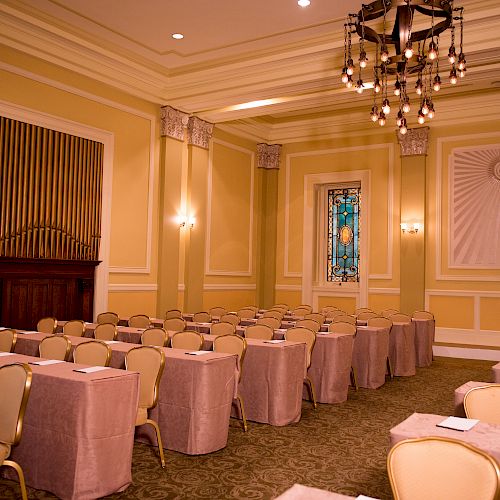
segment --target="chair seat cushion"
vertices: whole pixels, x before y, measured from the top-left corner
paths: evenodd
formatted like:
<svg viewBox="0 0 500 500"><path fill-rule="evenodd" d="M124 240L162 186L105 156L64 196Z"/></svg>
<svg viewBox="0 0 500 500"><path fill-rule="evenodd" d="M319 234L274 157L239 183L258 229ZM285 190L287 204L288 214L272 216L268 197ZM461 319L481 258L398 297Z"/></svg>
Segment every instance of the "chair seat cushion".
<svg viewBox="0 0 500 500"><path fill-rule="evenodd" d="M136 426L145 424L148 418L148 409L145 407L139 407L137 412L136 421Z"/></svg>
<svg viewBox="0 0 500 500"><path fill-rule="evenodd" d="M0 465L9 457L11 449L11 446L3 443L0 443Z"/></svg>

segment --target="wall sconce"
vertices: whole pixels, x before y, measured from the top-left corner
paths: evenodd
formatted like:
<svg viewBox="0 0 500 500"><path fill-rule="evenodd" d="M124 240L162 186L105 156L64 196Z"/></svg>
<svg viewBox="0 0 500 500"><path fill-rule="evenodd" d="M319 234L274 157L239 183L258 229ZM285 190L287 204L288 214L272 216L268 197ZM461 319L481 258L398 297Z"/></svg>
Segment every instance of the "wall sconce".
<svg viewBox="0 0 500 500"><path fill-rule="evenodd" d="M419 229L421 229L421 227L420 223L401 223L400 225L403 233L407 232L410 234L414 234L418 233Z"/></svg>
<svg viewBox="0 0 500 500"><path fill-rule="evenodd" d="M188 217L185 215L178 215L176 218L176 222L179 226L179 228L190 227L188 228L193 228L197 219L193 216Z"/></svg>

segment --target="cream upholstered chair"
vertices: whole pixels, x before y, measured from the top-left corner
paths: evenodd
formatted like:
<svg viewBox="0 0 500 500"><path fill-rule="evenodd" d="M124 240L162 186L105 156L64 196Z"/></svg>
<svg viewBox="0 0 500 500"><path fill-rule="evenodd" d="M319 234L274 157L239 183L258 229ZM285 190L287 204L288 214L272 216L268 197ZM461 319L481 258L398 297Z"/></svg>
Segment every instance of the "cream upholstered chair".
<svg viewBox="0 0 500 500"><path fill-rule="evenodd" d="M365 311L357 314L357 320L366 321L371 318L376 317L378 317L378 314L374 312L366 311Z"/></svg>
<svg viewBox="0 0 500 500"><path fill-rule="evenodd" d="M292 311L292 315L298 317L303 317L307 314L311 313L312 311L312 306L308 305L299 305L299 306L293 309Z"/></svg>
<svg viewBox="0 0 500 500"><path fill-rule="evenodd" d="M66 322L63 326L63 334L73 336L79 337L83 337L85 333L85 323L81 320L71 320Z"/></svg>
<svg viewBox="0 0 500 500"><path fill-rule="evenodd" d="M127 370L139 372L140 377L139 402L135 426L150 424L154 429L156 434L161 464L164 469L166 467L161 436L158 423L148 417L148 411L156 406L158 401L160 380L164 370L165 364L165 355L162 350L152 346L140 346L133 348L127 352L125 359L125 366Z"/></svg>
<svg viewBox="0 0 500 500"><path fill-rule="evenodd" d="M117 325L119 321L119 317L117 313L109 311L108 312L104 312L99 314L97 317L97 323L112 323L116 325Z"/></svg>
<svg viewBox="0 0 500 500"><path fill-rule="evenodd" d="M269 326L262 324L256 324L247 327L245 331L245 337L248 338L255 339L272 340L274 333L273 329Z"/></svg>
<svg viewBox="0 0 500 500"><path fill-rule="evenodd" d="M180 310L176 309L170 309L172 310L168 310L165 315L165 319L178 318L182 318L182 313Z"/></svg>
<svg viewBox="0 0 500 500"><path fill-rule="evenodd" d="M275 310L269 310L265 312L264 312L262 316L262 318L273 318L277 319L281 321L283 317L283 313L281 311Z"/></svg>
<svg viewBox="0 0 500 500"><path fill-rule="evenodd" d="M478 419L485 422L493 424L500 424L500 384L493 384L488 386L476 387L470 390L465 394L464 401L464 407L467 418L471 418Z"/></svg>
<svg viewBox="0 0 500 500"><path fill-rule="evenodd" d="M412 315L412 318L419 319L434 319L434 315L430 312L428 311L414 311Z"/></svg>
<svg viewBox="0 0 500 500"><path fill-rule="evenodd" d="M6 329L0 331L0 352L13 352L17 341L17 332L13 329Z"/></svg>
<svg viewBox="0 0 500 500"><path fill-rule="evenodd" d="M172 317L174 318L169 318L164 320L163 325L164 330L169 331L181 331L185 330L186 326L186 321L183 319L179 317Z"/></svg>
<svg viewBox="0 0 500 500"><path fill-rule="evenodd" d="M368 318L367 325L370 326L387 328L391 329L393 323L391 319L384 317L374 317L369 319Z"/></svg>
<svg viewBox="0 0 500 500"><path fill-rule="evenodd" d="M311 319L304 319L296 321L295 326L298 327L303 327L313 331L316 333L320 330L321 326L321 325L318 321Z"/></svg>
<svg viewBox="0 0 500 500"><path fill-rule="evenodd" d="M45 338L40 342L39 347L39 354L41 358L65 361L69 359L71 348L71 342L67 336L63 335L54 335Z"/></svg>
<svg viewBox="0 0 500 500"><path fill-rule="evenodd" d="M211 321L211 316L208 312L204 311L196 312L193 316L193 322L210 323Z"/></svg>
<svg viewBox="0 0 500 500"><path fill-rule="evenodd" d="M228 312L226 308L220 306L216 306L209 309L209 312L212 317L219 317L219 318Z"/></svg>
<svg viewBox="0 0 500 500"><path fill-rule="evenodd" d="M406 323L411 322L411 317L408 315L401 313L396 313L389 316L389 318L393 323L396 322Z"/></svg>
<svg viewBox="0 0 500 500"><path fill-rule="evenodd" d="M380 315L383 317L388 318L393 314L399 313L399 311L395 309L390 308L382 310Z"/></svg>
<svg viewBox="0 0 500 500"><path fill-rule="evenodd" d="M239 325L240 323L240 317L236 314L232 313L228 313L220 317L220 322L227 322L231 323L235 326Z"/></svg>
<svg viewBox="0 0 500 500"><path fill-rule="evenodd" d="M118 332L116 326L112 323L103 323L97 325L94 332L94 337L96 340L109 341L113 341L117 339Z"/></svg>
<svg viewBox="0 0 500 500"><path fill-rule="evenodd" d="M339 322L348 323L355 325L356 325L356 319L354 316L346 315L344 312L333 317L332 322L333 323Z"/></svg>
<svg viewBox="0 0 500 500"><path fill-rule="evenodd" d="M325 313L327 319L334 319L338 316L343 316L347 315L347 313L341 310L337 309L334 309L326 311L326 315Z"/></svg>
<svg viewBox="0 0 500 500"><path fill-rule="evenodd" d="M305 320L310 319L317 321L321 326L325 321L325 315L321 313L308 313L310 314L306 314L304 317Z"/></svg>
<svg viewBox="0 0 500 500"><path fill-rule="evenodd" d="M177 349L181 349L193 351L201 350L203 343L203 337L199 332L188 330L183 331L175 333L172 337L171 342L171 347Z"/></svg>
<svg viewBox="0 0 500 500"><path fill-rule="evenodd" d="M43 333L53 334L56 332L57 324L57 319L53 317L45 317L41 319L40 319L37 324L37 331Z"/></svg>
<svg viewBox="0 0 500 500"><path fill-rule="evenodd" d="M236 330L236 328L234 324L227 322L222 321L217 323L213 323L210 328L210 334L213 335L218 336L222 335L235 334Z"/></svg>
<svg viewBox="0 0 500 500"><path fill-rule="evenodd" d="M83 343L77 345L73 352L73 357L74 363L95 366L102 366L106 367L109 366L111 359L111 349L105 342L98 340L90 340L90 341Z"/></svg>
<svg viewBox="0 0 500 500"><path fill-rule="evenodd" d="M255 318L256 314L256 312L253 308L245 307L243 308L242 308L237 311L237 315L242 319L244 318L247 319L251 319Z"/></svg>
<svg viewBox="0 0 500 500"><path fill-rule="evenodd" d="M0 466L9 466L15 469L19 478L22 499L27 500L27 494L23 471L20 465L14 461L7 459L10 456L11 448L17 445L21 439L24 417L31 387L32 376L32 372L30 368L27 364L11 364L0 367Z"/></svg>
<svg viewBox="0 0 500 500"><path fill-rule="evenodd" d="M282 314L286 314L288 311L288 305L284 304L276 304L272 306L270 310L275 310L281 312Z"/></svg>
<svg viewBox="0 0 500 500"><path fill-rule="evenodd" d="M296 327L288 329L285 333L285 340L301 342L305 342L307 346L306 368L309 369L311 363L312 355L316 340L316 333L313 331L303 327ZM304 382L308 388L311 400L315 409L317 408L317 404L315 396L314 386L310 378L305 374Z"/></svg>
<svg viewBox="0 0 500 500"><path fill-rule="evenodd" d="M345 322L333 322L328 326L328 331L332 333L342 333L355 335L357 331L356 326L351 323Z"/></svg>
<svg viewBox="0 0 500 500"><path fill-rule="evenodd" d="M424 437L415 439L410 439L399 442L389 451L387 462L388 473L395 500L441 500L445 499L462 500L489 500L498 499L500 494L500 473L499 466L495 460L484 452L462 441L441 437Z"/></svg>
<svg viewBox="0 0 500 500"><path fill-rule="evenodd" d="M373 313L375 311L371 310L373 309L367 308L361 307L363 308L356 308L355 311L355 315L357 315L364 312L369 312Z"/></svg>
<svg viewBox="0 0 500 500"><path fill-rule="evenodd" d="M169 337L167 333L163 328L157 327L147 328L142 334L141 337L141 344L151 346L166 347L169 343Z"/></svg>
<svg viewBox="0 0 500 500"><path fill-rule="evenodd" d="M338 307L331 305L327 306L324 306L321 310L320 312L324 314L325 314L330 311L339 310Z"/></svg>
<svg viewBox="0 0 500 500"><path fill-rule="evenodd" d="M257 320L256 324L259 325L265 325L270 327L274 330L280 328L281 324L281 320L277 318L271 317L262 317Z"/></svg>
<svg viewBox="0 0 500 500"><path fill-rule="evenodd" d="M239 372L239 380L241 380L242 369L247 347L246 341L243 337L233 334L228 335L221 335L216 338L213 343L213 351L234 354L238 354ZM242 419L244 433L248 429L244 406L241 396L238 393L235 398L238 402Z"/></svg>
<svg viewBox="0 0 500 500"><path fill-rule="evenodd" d="M128 321L128 325L129 327L140 328L149 328L151 325L151 321L149 317L149 316L143 314L139 314L137 315L131 316Z"/></svg>

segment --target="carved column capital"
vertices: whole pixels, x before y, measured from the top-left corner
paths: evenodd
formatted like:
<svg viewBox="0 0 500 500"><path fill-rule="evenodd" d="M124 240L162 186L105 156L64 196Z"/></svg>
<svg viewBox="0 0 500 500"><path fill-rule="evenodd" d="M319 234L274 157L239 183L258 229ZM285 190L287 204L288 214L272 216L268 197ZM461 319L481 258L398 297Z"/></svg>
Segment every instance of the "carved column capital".
<svg viewBox="0 0 500 500"><path fill-rule="evenodd" d="M273 169L279 169L280 165L280 157L282 145L278 144L274 144L270 145L268 144L262 143L257 145L257 162L258 168Z"/></svg>
<svg viewBox="0 0 500 500"><path fill-rule="evenodd" d="M402 135L398 130L398 139L400 144L401 156L422 155L427 155L429 127L420 127L422 128L408 129L406 134Z"/></svg>
<svg viewBox="0 0 500 500"><path fill-rule="evenodd" d="M161 136L165 136L184 141L184 128L187 127L189 115L167 105L162 107L160 113L160 118L161 122L160 127L160 132Z"/></svg>
<svg viewBox="0 0 500 500"><path fill-rule="evenodd" d="M214 125L199 118L195 116L189 117L187 132L188 134L188 144L197 146L205 149L209 149L209 142L212 136L213 129Z"/></svg>

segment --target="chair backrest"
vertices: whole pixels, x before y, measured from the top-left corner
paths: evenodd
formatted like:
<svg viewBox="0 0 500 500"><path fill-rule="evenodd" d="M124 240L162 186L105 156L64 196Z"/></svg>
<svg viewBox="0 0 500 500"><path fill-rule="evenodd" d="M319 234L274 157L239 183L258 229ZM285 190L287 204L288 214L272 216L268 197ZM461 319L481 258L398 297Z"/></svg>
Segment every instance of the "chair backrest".
<svg viewBox="0 0 500 500"><path fill-rule="evenodd" d="M165 329L158 327L147 328L142 334L141 337L141 344L151 346L166 347L169 341L169 337Z"/></svg>
<svg viewBox="0 0 500 500"><path fill-rule="evenodd" d="M116 340L118 332L116 326L112 323L103 323L97 325L94 332L94 338L98 340L107 341L111 341Z"/></svg>
<svg viewBox="0 0 500 500"><path fill-rule="evenodd" d="M387 462L388 473L395 500L419 500L423 499L436 500L446 499L461 500L490 500L497 499L499 494L500 474L499 466L495 460L484 452L462 441L441 437L425 437L416 439L411 439L399 442L389 451Z"/></svg>
<svg viewBox="0 0 500 500"><path fill-rule="evenodd" d="M356 325L356 318L353 316L342 313L342 314L337 315L332 319L332 323L342 322L345 323L349 323L353 325Z"/></svg>
<svg viewBox="0 0 500 500"><path fill-rule="evenodd" d="M95 366L109 366L111 358L111 349L107 344L99 340L90 340L90 341L82 343L76 346L73 352L73 357L74 363Z"/></svg>
<svg viewBox="0 0 500 500"><path fill-rule="evenodd" d="M204 311L196 312L193 316L193 322L210 323L211 321L211 316L208 312Z"/></svg>
<svg viewBox="0 0 500 500"><path fill-rule="evenodd" d="M282 314L286 314L288 311L288 305L284 304L276 304L270 308L272 309L270 310L275 310L281 312Z"/></svg>
<svg viewBox="0 0 500 500"><path fill-rule="evenodd" d="M321 310L320 312L326 315L326 313L332 311L339 310L338 307L331 305L329 306L324 306Z"/></svg>
<svg viewBox="0 0 500 500"><path fill-rule="evenodd" d="M17 332L13 329L0 330L0 352L13 352L17 341Z"/></svg>
<svg viewBox="0 0 500 500"><path fill-rule="evenodd" d="M165 367L165 353L160 349L153 346L138 346L128 351L125 358L125 366L127 370L136 371L140 373L139 407L146 408L152 408L156 406L158 399L160 381Z"/></svg>
<svg viewBox="0 0 500 500"><path fill-rule="evenodd" d="M199 333L195 331L186 330L184 331L175 333L172 337L171 342L171 346L172 348L188 350L194 351L201 350L203 343L203 336Z"/></svg>
<svg viewBox="0 0 500 500"><path fill-rule="evenodd" d="M340 333L347 334L356 335L357 330L355 325L351 323L343 322L332 322L329 326L328 331L332 333Z"/></svg>
<svg viewBox="0 0 500 500"><path fill-rule="evenodd" d="M464 407L467 418L471 418L478 419L485 422L493 424L500 424L500 384L493 384L488 386L476 387L470 390L465 394L464 401Z"/></svg>
<svg viewBox="0 0 500 500"><path fill-rule="evenodd" d="M309 368L311 361L312 354L316 340L316 333L313 331L303 327L295 327L287 330L285 334L285 340L300 342L305 342L307 346L307 368Z"/></svg>
<svg viewBox="0 0 500 500"><path fill-rule="evenodd" d="M117 313L108 311L109 312L104 312L99 314L97 317L97 323L112 323L116 325L117 325L119 321L119 317Z"/></svg>
<svg viewBox="0 0 500 500"><path fill-rule="evenodd" d="M67 361L69 357L71 349L71 342L67 336L63 335L54 335L45 338L40 342L39 347L39 354L41 358L52 359L56 360Z"/></svg>
<svg viewBox="0 0 500 500"><path fill-rule="evenodd" d="M324 323L325 319L325 315L321 313L309 313L304 316L304 319L311 319L316 321L321 325Z"/></svg>
<svg viewBox="0 0 500 500"><path fill-rule="evenodd" d="M151 321L149 317L149 316L143 314L139 314L137 315L131 316L128 321L128 326L136 328L149 328L151 325Z"/></svg>
<svg viewBox="0 0 500 500"><path fill-rule="evenodd" d="M416 319L434 319L434 315L431 312L427 311L414 311L412 317Z"/></svg>
<svg viewBox="0 0 500 500"><path fill-rule="evenodd" d="M0 442L10 446L15 446L19 441L21 437L24 416L31 388L32 374L31 368L26 364L10 364L0 367Z"/></svg>
<svg viewBox="0 0 500 500"><path fill-rule="evenodd" d="M228 322L224 322L222 321L217 323L213 323L210 328L210 334L213 335L218 336L223 335L234 334L236 330L236 328L234 324Z"/></svg>
<svg viewBox="0 0 500 500"><path fill-rule="evenodd" d="M85 332L85 325L84 321L80 320L71 320L66 322L63 326L63 333L66 335L80 337L84 336Z"/></svg>
<svg viewBox="0 0 500 500"><path fill-rule="evenodd" d="M37 331L40 332L44 333L53 334L56 332L57 324L57 319L53 317L45 317L41 319L40 319L37 324Z"/></svg>
<svg viewBox="0 0 500 500"><path fill-rule="evenodd" d="M171 331L181 331L185 330L186 326L186 321L183 319L179 317L172 317L174 318L169 318L164 320L163 325L164 330Z"/></svg>
<svg viewBox="0 0 500 500"><path fill-rule="evenodd" d="M235 326L239 325L240 321L240 317L236 314L232 313L228 313L220 317L220 322L227 322L231 323Z"/></svg>
<svg viewBox="0 0 500 500"><path fill-rule="evenodd" d="M210 316L211 315L212 316L220 317L219 318L228 312L226 308L220 306L216 306L209 309Z"/></svg>
<svg viewBox="0 0 500 500"><path fill-rule="evenodd" d="M380 315L383 317L388 318L392 315L398 313L399 311L395 309L389 308L389 309L382 310Z"/></svg>
<svg viewBox="0 0 500 500"><path fill-rule="evenodd" d="M364 312L375 312L372 309L363 307L361 308L356 308L355 311L355 315L357 315Z"/></svg>
<svg viewBox="0 0 500 500"><path fill-rule="evenodd" d="M252 308L247 307L237 310L237 314L240 318L251 319L255 318L256 314L256 311Z"/></svg>
<svg viewBox="0 0 500 500"><path fill-rule="evenodd" d="M408 315L401 313L396 313L389 316L389 318L393 323L396 322L400 322L404 323L411 322L411 317Z"/></svg>
<svg viewBox="0 0 500 500"><path fill-rule="evenodd" d="M312 312L312 306L303 304L304 305L300 305L292 310L292 314L293 316L302 317Z"/></svg>
<svg viewBox="0 0 500 500"><path fill-rule="evenodd" d="M277 318L273 317L262 317L257 320L256 324L259 325L265 325L271 327L273 330L281 327L281 320Z"/></svg>
<svg viewBox="0 0 500 500"><path fill-rule="evenodd" d="M239 369L240 379L241 377L242 369L247 347L247 343L245 339L238 335L233 334L229 335L223 335L219 336L214 340L213 345L213 351L239 355L238 356Z"/></svg>
<svg viewBox="0 0 500 500"><path fill-rule="evenodd" d="M357 319L360 320L367 320L374 317L378 317L378 314L374 313L376 312L365 311L357 314Z"/></svg>
<svg viewBox="0 0 500 500"><path fill-rule="evenodd" d="M367 324L369 326L388 328L390 329L391 328L393 323L391 319L383 317L375 317L368 319Z"/></svg>
<svg viewBox="0 0 500 500"><path fill-rule="evenodd" d="M298 327L303 327L311 330L315 332L316 333L320 330L321 326L319 322L312 319L304 319L296 321L295 326Z"/></svg>
<svg viewBox="0 0 500 500"><path fill-rule="evenodd" d="M245 337L255 339L272 340L274 333L273 329L269 326L262 324L256 324L247 327L245 331Z"/></svg>
<svg viewBox="0 0 500 500"><path fill-rule="evenodd" d="M331 310L326 311L326 318L331 319L333 319L337 317L338 316L344 316L348 314L344 311L337 309L333 309Z"/></svg>
<svg viewBox="0 0 500 500"><path fill-rule="evenodd" d="M178 318L182 318L182 313L180 310L176 309L170 309L172 310L168 310L165 315L165 319Z"/></svg>
<svg viewBox="0 0 500 500"><path fill-rule="evenodd" d="M276 310L268 310L263 313L262 318L272 318L280 320L280 323L282 319L284 314L280 311Z"/></svg>

